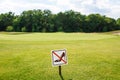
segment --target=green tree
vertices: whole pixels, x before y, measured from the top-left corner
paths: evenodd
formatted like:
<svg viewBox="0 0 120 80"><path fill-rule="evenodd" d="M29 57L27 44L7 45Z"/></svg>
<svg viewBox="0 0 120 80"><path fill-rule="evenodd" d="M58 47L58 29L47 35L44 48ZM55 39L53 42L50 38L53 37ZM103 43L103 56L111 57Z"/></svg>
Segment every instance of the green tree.
<svg viewBox="0 0 120 80"><path fill-rule="evenodd" d="M0 31L5 31L7 26L12 26L13 24L14 17L14 13L10 12L2 14L0 16Z"/></svg>
<svg viewBox="0 0 120 80"><path fill-rule="evenodd" d="M119 17L116 21L116 25L117 25L116 29L119 30L120 30L120 19Z"/></svg>
<svg viewBox="0 0 120 80"><path fill-rule="evenodd" d="M119 18L116 20L112 18L100 15L101 14L91 14L87 16L86 15L82 15L80 12L76 12L72 10L67 11L63 12L59 12L58 14L54 14L49 10L43 10L37 9L38 10L33 9L35 10L30 10L24 11L19 15L14 15L14 13L10 12L2 14L0 14L0 31L6 31L8 29L9 32L10 27L7 26L13 26L11 31L18 31L35 32L58 32L56 31L71 32L102 32L115 30L119 30L120 28L120 18Z"/></svg>
<svg viewBox="0 0 120 80"><path fill-rule="evenodd" d="M101 25L103 21L104 20L100 14L91 14L87 16L85 20L86 25L84 27L86 28L82 29L86 32L100 32L102 30L103 26L101 26Z"/></svg>
<svg viewBox="0 0 120 80"><path fill-rule="evenodd" d="M106 26L108 31L112 31L115 30L116 26L116 22L115 19L109 18L110 17L105 17L105 21L103 22L105 22L105 26Z"/></svg>
<svg viewBox="0 0 120 80"><path fill-rule="evenodd" d="M43 25L42 23L43 28L43 32L53 32L54 30L54 21L53 23L54 19L54 16L50 10L44 10L43 13L43 19L42 17Z"/></svg>
<svg viewBox="0 0 120 80"><path fill-rule="evenodd" d="M29 11L25 11L20 15L19 22L20 26L25 26L26 28L27 33L28 32L33 32L31 31L36 32L40 31L41 32L43 28L43 12L40 10L27 10Z"/></svg>
<svg viewBox="0 0 120 80"><path fill-rule="evenodd" d="M63 12L65 13L61 12L56 15L56 19L55 26L58 26L57 30L58 28L58 31L71 32L78 32L82 31L83 22L85 17L86 16L82 15L78 12L74 12L73 10L68 10L70 11Z"/></svg>

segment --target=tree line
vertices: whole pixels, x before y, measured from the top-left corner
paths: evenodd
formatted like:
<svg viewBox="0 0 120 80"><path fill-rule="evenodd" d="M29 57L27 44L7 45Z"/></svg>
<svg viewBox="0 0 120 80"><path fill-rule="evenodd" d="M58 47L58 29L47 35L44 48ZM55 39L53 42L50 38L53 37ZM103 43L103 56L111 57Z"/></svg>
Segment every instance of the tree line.
<svg viewBox="0 0 120 80"><path fill-rule="evenodd" d="M60 12L56 14L54 14L49 10L42 10L39 9L35 10L30 10L24 11L19 15L15 15L13 12L3 13L0 14L0 31L4 31L25 32L104 32L116 30L120 30L120 18L119 18L116 20L112 18L108 17L98 14L93 14L87 15L87 16L80 13L81 12L72 11L74 10L69 10L64 12Z"/></svg>

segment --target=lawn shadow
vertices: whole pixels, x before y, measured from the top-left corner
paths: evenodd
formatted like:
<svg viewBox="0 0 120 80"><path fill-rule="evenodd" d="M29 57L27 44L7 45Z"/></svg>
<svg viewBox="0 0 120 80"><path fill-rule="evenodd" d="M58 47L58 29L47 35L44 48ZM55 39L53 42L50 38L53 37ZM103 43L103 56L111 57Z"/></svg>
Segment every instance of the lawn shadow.
<svg viewBox="0 0 120 80"><path fill-rule="evenodd" d="M61 73L60 76L61 80L65 80L64 79L62 75Z"/></svg>

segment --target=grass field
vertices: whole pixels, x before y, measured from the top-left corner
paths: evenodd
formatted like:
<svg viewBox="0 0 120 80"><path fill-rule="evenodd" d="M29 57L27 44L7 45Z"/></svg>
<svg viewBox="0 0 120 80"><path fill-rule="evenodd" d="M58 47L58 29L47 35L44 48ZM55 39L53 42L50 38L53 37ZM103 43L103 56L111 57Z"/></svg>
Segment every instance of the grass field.
<svg viewBox="0 0 120 80"><path fill-rule="evenodd" d="M102 33L19 33L13 32L9 33L5 32L0 32L0 80L120 80L120 36L118 35ZM63 79L59 76L58 71L58 67L52 67L51 62L51 50L62 49L63 49L65 48L67 49L68 61L68 65L62 66L62 73Z"/></svg>

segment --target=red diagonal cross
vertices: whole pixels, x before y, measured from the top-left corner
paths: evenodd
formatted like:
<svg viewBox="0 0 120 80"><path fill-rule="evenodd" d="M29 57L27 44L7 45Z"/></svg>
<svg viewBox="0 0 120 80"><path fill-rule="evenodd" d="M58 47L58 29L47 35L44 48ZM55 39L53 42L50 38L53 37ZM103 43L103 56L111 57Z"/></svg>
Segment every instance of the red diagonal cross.
<svg viewBox="0 0 120 80"><path fill-rule="evenodd" d="M54 56L55 55L62 61L66 64L67 62L64 60L57 54L53 51Z"/></svg>

